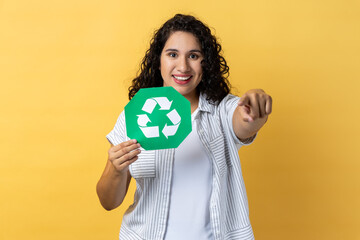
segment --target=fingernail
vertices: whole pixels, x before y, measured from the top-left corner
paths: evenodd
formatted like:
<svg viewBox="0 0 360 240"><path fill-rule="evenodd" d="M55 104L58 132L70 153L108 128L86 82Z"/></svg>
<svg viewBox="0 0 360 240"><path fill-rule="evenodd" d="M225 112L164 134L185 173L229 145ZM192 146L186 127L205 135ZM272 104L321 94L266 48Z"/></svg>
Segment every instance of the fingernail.
<svg viewBox="0 0 360 240"><path fill-rule="evenodd" d="M138 141L135 139L132 140L134 144L135 143Z"/></svg>
<svg viewBox="0 0 360 240"><path fill-rule="evenodd" d="M139 143L136 145L139 147L141 147Z"/></svg>

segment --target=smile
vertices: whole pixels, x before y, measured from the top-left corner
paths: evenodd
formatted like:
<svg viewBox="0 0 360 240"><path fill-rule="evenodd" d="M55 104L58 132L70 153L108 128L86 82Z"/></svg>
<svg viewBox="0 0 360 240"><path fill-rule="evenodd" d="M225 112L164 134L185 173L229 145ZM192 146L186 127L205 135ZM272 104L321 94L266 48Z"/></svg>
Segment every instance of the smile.
<svg viewBox="0 0 360 240"><path fill-rule="evenodd" d="M173 75L173 77L177 80L181 81L185 81L189 80L192 76L177 76Z"/></svg>
<svg viewBox="0 0 360 240"><path fill-rule="evenodd" d="M175 83L180 85L184 85L190 82L192 78L192 75L180 75L182 76L178 75L172 75L173 79Z"/></svg>

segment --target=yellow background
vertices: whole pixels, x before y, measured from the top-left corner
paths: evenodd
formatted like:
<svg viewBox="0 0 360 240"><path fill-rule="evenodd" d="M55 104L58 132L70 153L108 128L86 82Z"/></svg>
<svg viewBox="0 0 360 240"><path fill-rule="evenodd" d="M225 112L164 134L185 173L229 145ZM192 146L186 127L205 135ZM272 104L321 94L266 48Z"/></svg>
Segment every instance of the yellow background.
<svg viewBox="0 0 360 240"><path fill-rule="evenodd" d="M230 68L230 80L235 88L233 92L240 95L250 88L264 88L274 99L273 114L253 145L240 149L242 165L250 206L250 216L256 239L360 239L360 126L359 89L360 71L360 2L356 0L336 1L331 0L279 1L202 1L186 0L180 1L64 0L0 0L0 148L1 152L0 171L0 240L27 239L35 240L62 239L117 239L123 213L131 201L134 189L133 182L123 207L110 212L102 209L96 196L95 185L105 165L109 144L105 138L127 101L127 86L136 73L154 30L176 13L194 14L210 26L219 38Z"/></svg>

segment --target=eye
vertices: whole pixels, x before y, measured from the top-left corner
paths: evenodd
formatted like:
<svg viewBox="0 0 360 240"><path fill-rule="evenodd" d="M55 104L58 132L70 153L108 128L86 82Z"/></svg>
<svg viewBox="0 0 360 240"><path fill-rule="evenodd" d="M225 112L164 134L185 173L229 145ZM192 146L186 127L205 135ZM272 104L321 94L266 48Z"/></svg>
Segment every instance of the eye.
<svg viewBox="0 0 360 240"><path fill-rule="evenodd" d="M197 59L200 57L196 54L192 54L188 57L190 58L193 59Z"/></svg>
<svg viewBox="0 0 360 240"><path fill-rule="evenodd" d="M178 54L174 52L170 52L169 54L168 52L168 56L173 57L171 58L175 58L177 55Z"/></svg>

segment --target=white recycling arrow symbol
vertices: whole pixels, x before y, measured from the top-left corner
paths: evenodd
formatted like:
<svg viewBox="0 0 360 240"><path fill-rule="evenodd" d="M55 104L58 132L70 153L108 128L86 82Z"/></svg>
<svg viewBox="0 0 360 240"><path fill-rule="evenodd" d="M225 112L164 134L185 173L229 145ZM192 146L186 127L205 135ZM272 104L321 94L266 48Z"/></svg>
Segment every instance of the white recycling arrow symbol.
<svg viewBox="0 0 360 240"><path fill-rule="evenodd" d="M140 114L142 115L137 115L138 117L138 125L141 126L146 126L148 122L152 122L151 121L146 114Z"/></svg>
<svg viewBox="0 0 360 240"><path fill-rule="evenodd" d="M147 114L139 114L137 122L141 130L146 138L150 138L159 137L160 135L158 126L147 126L147 122L151 122ZM159 104L161 110L170 110L173 101L169 101L166 97L157 97L155 98L150 98L146 100L142 109L144 111L150 114L152 113L157 104ZM168 113L167 116L173 125L169 125L165 124L164 129L163 127L162 132L167 139L169 135L170 137L176 134L178 128L181 122L181 118L176 109L174 109Z"/></svg>
<svg viewBox="0 0 360 240"><path fill-rule="evenodd" d="M173 110L167 114L167 116L174 125L169 125L169 127L166 123L162 131L166 138L168 138L168 136L172 136L175 135L180 124L181 120L181 118L177 111L175 109Z"/></svg>
<svg viewBox="0 0 360 240"><path fill-rule="evenodd" d="M159 137L159 130L158 126L150 127L148 127L146 126L148 122L152 122L146 114L140 114L142 115L137 115L138 117L138 121L137 121L140 128L144 134L147 138L158 137Z"/></svg>

